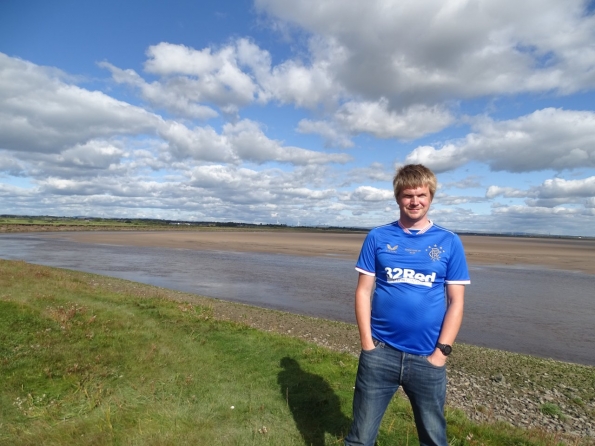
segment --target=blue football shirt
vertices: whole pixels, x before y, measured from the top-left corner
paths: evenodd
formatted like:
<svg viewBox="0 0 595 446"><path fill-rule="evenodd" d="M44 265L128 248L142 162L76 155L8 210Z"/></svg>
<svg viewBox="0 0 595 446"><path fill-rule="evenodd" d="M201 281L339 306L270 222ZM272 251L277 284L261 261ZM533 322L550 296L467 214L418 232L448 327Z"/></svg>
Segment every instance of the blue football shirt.
<svg viewBox="0 0 595 446"><path fill-rule="evenodd" d="M355 269L364 274L375 276L375 289L372 302L371 325L373 337L404 352L420 355L428 355L434 352L446 311L445 284L469 284L470 280L463 247L459 237L454 233L431 222L426 228L415 232L401 227L398 221L371 230L364 241Z"/></svg>

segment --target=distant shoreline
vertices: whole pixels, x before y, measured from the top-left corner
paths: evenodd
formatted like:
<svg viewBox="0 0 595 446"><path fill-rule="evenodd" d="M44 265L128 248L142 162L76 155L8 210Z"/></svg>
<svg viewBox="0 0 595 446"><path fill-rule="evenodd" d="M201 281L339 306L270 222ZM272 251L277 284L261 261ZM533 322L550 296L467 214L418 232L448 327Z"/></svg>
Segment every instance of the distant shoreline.
<svg viewBox="0 0 595 446"><path fill-rule="evenodd" d="M197 250L209 250L271 253L304 256L331 256L338 258L356 260L365 236L365 232L330 232L298 230L269 231L227 230L213 230L204 229L180 231L173 230L149 231L94 231L48 232L46 236L54 238L59 237L82 243L156 247ZM561 270L574 271L595 275L595 240L585 239L546 238L468 235L461 235L469 265L529 265Z"/></svg>

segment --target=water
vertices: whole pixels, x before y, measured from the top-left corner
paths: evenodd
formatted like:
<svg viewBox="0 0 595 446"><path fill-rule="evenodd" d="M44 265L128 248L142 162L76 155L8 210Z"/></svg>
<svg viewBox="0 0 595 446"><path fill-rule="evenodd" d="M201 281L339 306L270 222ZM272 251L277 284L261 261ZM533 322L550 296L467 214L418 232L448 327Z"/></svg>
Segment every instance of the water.
<svg viewBox="0 0 595 446"><path fill-rule="evenodd" d="M24 260L28 262L106 275L196 294L346 322L354 323L353 295L357 279L353 261L334 258L303 257L274 254L210 251L88 244L45 237L40 234L0 234L0 258ZM465 318L457 341L483 346L585 364L595 365L595 356L591 339L595 317L594 276L582 273L534 268L516 268L496 266L471 267L472 284L466 290Z"/></svg>

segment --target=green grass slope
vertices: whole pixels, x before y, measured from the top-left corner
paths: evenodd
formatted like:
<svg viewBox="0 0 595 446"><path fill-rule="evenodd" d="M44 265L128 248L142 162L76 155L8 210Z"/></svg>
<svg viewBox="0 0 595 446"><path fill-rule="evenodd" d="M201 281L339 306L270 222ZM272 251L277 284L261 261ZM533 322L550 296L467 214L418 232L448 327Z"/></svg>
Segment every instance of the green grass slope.
<svg viewBox="0 0 595 446"><path fill-rule="evenodd" d="M291 337L257 330L238 323L217 320L209 306L171 300L158 288L128 282L120 291L101 286L102 281L118 281L93 275L9 261L0 260L0 444L21 445L276 445L340 445L350 423L351 403L357 360L351 355L337 353ZM459 411L447 410L451 445L558 445L558 439L539 431L526 431L500 425L479 425L471 423ZM417 444L412 414L407 401L395 397L385 417L378 441L379 446Z"/></svg>

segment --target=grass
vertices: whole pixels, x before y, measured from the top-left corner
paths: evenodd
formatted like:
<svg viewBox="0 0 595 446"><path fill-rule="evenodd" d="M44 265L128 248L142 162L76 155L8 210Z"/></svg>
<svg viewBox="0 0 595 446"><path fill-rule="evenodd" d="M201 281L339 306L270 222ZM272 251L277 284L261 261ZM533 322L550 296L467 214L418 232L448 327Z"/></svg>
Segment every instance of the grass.
<svg viewBox="0 0 595 446"><path fill-rule="evenodd" d="M340 227L289 227L285 224L260 224L233 222L185 221L144 218L117 218L83 217L31 216L7 215L0 215L0 233L25 232L85 231L128 231L132 230L139 231L156 230L179 231L231 231L235 230L268 231L314 232L319 233L337 232L341 233L366 232L360 228Z"/></svg>
<svg viewBox="0 0 595 446"><path fill-rule="evenodd" d="M39 228L39 230L50 229L68 228L101 229L107 228L120 229L132 228L137 229L142 229L156 227L163 227L172 228L164 221L141 219L120 219L86 218L54 217L44 216L2 216L0 219L0 226L3 226L4 232L9 229L20 230L24 227Z"/></svg>
<svg viewBox="0 0 595 446"><path fill-rule="evenodd" d="M544 403L540 408L541 412L547 415L559 417L563 417L563 414L559 406L553 403Z"/></svg>
<svg viewBox="0 0 595 446"><path fill-rule="evenodd" d="M351 402L357 361L352 355L338 353L295 338L253 329L243 324L219 320L210 306L171 300L168 294L158 288L87 274L10 261L0 260L0 444L23 445L326 445L341 444L350 423ZM459 411L447 409L450 445L559 445L559 438L540 431L519 430L506 425L473 424ZM398 397L393 399L382 424L378 445L417 445L412 413L407 401ZM108 281L122 284L120 288L104 286Z"/></svg>

